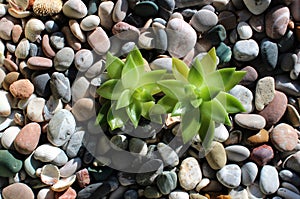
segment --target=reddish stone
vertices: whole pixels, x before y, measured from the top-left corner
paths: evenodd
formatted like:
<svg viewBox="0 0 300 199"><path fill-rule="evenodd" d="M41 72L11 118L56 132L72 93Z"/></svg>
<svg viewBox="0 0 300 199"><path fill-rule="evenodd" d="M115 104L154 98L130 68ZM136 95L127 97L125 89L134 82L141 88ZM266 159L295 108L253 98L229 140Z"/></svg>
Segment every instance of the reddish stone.
<svg viewBox="0 0 300 199"><path fill-rule="evenodd" d="M285 94L279 91L275 91L275 95L273 100L261 111L258 113L266 119L266 127L270 127L275 124L281 119L285 112L287 107L287 102L288 102L287 98Z"/></svg>
<svg viewBox="0 0 300 199"><path fill-rule="evenodd" d="M77 195L75 190L70 187L65 191L63 192L56 192L55 195L55 199L76 199L76 197Z"/></svg>
<svg viewBox="0 0 300 199"><path fill-rule="evenodd" d="M83 188L90 184L90 178L89 173L87 169L83 169L79 171L76 174L77 180L80 187Z"/></svg>
<svg viewBox="0 0 300 199"><path fill-rule="evenodd" d="M15 183L5 187L2 191L2 195L3 199L34 199L34 194L30 187L27 185L23 183Z"/></svg>
<svg viewBox="0 0 300 199"><path fill-rule="evenodd" d="M30 57L27 61L27 65L29 69L36 70L46 70L50 69L53 65L53 64L52 60L44 57L34 56L36 57Z"/></svg>
<svg viewBox="0 0 300 199"><path fill-rule="evenodd" d="M14 82L10 85L9 89L12 95L17 98L22 99L28 98L33 94L34 90L34 85L27 79L21 79Z"/></svg>
<svg viewBox="0 0 300 199"><path fill-rule="evenodd" d="M17 136L14 141L14 146L18 152L22 154L27 155L33 152L37 146L39 141L41 132L41 128L39 124L37 123L33 122L24 126L21 130Z"/></svg>
<svg viewBox="0 0 300 199"><path fill-rule="evenodd" d="M279 151L286 152L291 151L297 146L298 140L298 135L295 129L291 126L287 124L283 123L279 124L272 130L272 131L270 135L271 140L273 144Z"/></svg>
<svg viewBox="0 0 300 199"><path fill-rule="evenodd" d="M264 145L257 147L253 149L250 156L250 160L254 161L258 166L263 166L269 162L269 161L273 159L274 155L274 153L272 147L265 144Z"/></svg>

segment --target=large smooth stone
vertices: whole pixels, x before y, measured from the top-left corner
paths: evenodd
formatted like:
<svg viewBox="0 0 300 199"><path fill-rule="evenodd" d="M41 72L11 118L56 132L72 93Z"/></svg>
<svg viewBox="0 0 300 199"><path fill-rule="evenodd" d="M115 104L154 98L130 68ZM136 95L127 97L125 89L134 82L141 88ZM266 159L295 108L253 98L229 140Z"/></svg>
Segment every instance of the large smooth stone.
<svg viewBox="0 0 300 199"><path fill-rule="evenodd" d="M15 183L5 187L2 191L2 195L3 199L35 199L34 194L31 188L27 185L23 183Z"/></svg>
<svg viewBox="0 0 300 199"><path fill-rule="evenodd" d="M217 175L217 179L218 179L220 183L229 188L235 188L239 186L241 182L241 170L239 166L235 164L228 164L230 165L225 165L222 169L218 171L216 175Z"/></svg>
<svg viewBox="0 0 300 199"><path fill-rule="evenodd" d="M0 150L0 177L12 177L21 170L22 166L23 165L21 160L17 159L7 150Z"/></svg>
<svg viewBox="0 0 300 199"><path fill-rule="evenodd" d="M87 14L87 8L83 1L79 0L69 0L64 3L62 10L64 14L65 15L70 18L80 19L81 18L85 17Z"/></svg>
<svg viewBox="0 0 300 199"><path fill-rule="evenodd" d="M22 154L27 155L33 152L34 150L37 146L40 138L41 132L41 128L39 124L34 122L30 123L29 123L23 127L19 133L14 141L14 146L17 151Z"/></svg>
<svg viewBox="0 0 300 199"><path fill-rule="evenodd" d="M245 147L241 145L230 145L232 146L228 146L225 148L228 160L230 161L237 162L241 162L247 159L250 155L250 150Z"/></svg>
<svg viewBox="0 0 300 199"><path fill-rule="evenodd" d="M68 158L63 150L57 147L53 146L49 144L45 144L38 146L37 149L36 149L33 154L35 159L44 162L50 162L58 166L61 166L67 163L68 159Z"/></svg>
<svg viewBox="0 0 300 199"><path fill-rule="evenodd" d="M160 154L165 164L173 167L178 165L179 163L179 158L176 152L169 146L161 142L157 146L158 151Z"/></svg>
<svg viewBox="0 0 300 199"><path fill-rule="evenodd" d="M175 172L173 171L164 171L157 177L156 182L158 188L162 194L166 195L170 193L172 191L177 187L177 176Z"/></svg>
<svg viewBox="0 0 300 199"><path fill-rule="evenodd" d="M227 159L226 152L222 144L218 142L213 141L212 143L212 147L207 155L205 156L207 161L209 165L212 169L216 170L220 169L226 165Z"/></svg>
<svg viewBox="0 0 300 199"><path fill-rule="evenodd" d="M202 173L198 162L195 158L191 157L184 159L181 164L178 175L180 186L186 190L191 190L195 188L197 184L201 181L202 177Z"/></svg>
<svg viewBox="0 0 300 199"><path fill-rule="evenodd" d="M293 127L289 125L284 123L281 123L276 126L275 126L270 134L270 138L273 144L279 151L286 152L291 151L297 146L298 142L298 131L296 131Z"/></svg>
<svg viewBox="0 0 300 199"><path fill-rule="evenodd" d="M264 128L266 124L266 121L264 117L260 115L256 114L247 114L239 113L241 114L236 114L234 118L235 122L240 126L247 129L254 130L259 130Z"/></svg>
<svg viewBox="0 0 300 199"><path fill-rule="evenodd" d="M255 180L257 176L258 172L258 168L256 164L252 162L248 162L241 167L242 177L242 184L246 186L248 186L252 184Z"/></svg>
<svg viewBox="0 0 300 199"><path fill-rule="evenodd" d="M213 12L209 10L205 9L202 9L200 10L194 14L190 21L190 25L196 29L196 31L200 32L204 32L208 30L217 24L218 20L218 19L217 15Z"/></svg>
<svg viewBox="0 0 300 199"><path fill-rule="evenodd" d="M56 113L50 121L48 126L47 137L50 142L54 145L57 146L61 146L67 142L75 131L76 123L73 115L68 110L62 109Z"/></svg>
<svg viewBox="0 0 300 199"><path fill-rule="evenodd" d="M100 55L104 55L109 49L111 45L110 42L110 41L106 33L101 27L97 27L96 29L88 34L87 40L89 44L96 53Z"/></svg>
<svg viewBox="0 0 300 199"><path fill-rule="evenodd" d="M275 81L273 77L268 76L258 80L256 87L255 96L255 106L258 111L259 111L263 110L265 106L269 104L274 98L275 94Z"/></svg>
<svg viewBox="0 0 300 199"><path fill-rule="evenodd" d="M289 8L281 5L277 5L279 6L274 7L268 11L268 12L265 17L265 22L266 32L267 36L273 39L278 39L282 37L285 33L286 32L290 17L290 13Z"/></svg>
<svg viewBox="0 0 300 199"><path fill-rule="evenodd" d="M244 3L250 12L255 15L259 15L263 13L269 6L271 2L271 0L243 0Z"/></svg>
<svg viewBox="0 0 300 199"><path fill-rule="evenodd" d="M189 53L194 47L196 43L197 37L195 30L187 23L183 20L178 18L173 18L175 19L170 20L167 25L168 45L168 50L170 54L174 57L178 57L179 58L183 57Z"/></svg>
<svg viewBox="0 0 300 199"><path fill-rule="evenodd" d="M270 165L265 165L261 170L259 183L260 189L263 193L267 195L275 193L278 189L280 184L279 179L278 173L275 167Z"/></svg>
<svg viewBox="0 0 300 199"><path fill-rule="evenodd" d="M250 40L241 40L236 42L233 48L233 54L235 59L239 61L250 61L254 59L258 56L259 52L259 47L256 41L252 39L248 39Z"/></svg>

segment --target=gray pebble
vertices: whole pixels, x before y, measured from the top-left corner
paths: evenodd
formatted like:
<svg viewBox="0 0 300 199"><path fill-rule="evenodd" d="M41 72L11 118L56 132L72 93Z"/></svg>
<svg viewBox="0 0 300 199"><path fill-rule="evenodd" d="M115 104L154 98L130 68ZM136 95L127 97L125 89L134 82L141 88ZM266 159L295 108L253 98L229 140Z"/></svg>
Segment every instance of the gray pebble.
<svg viewBox="0 0 300 199"><path fill-rule="evenodd" d="M82 162L80 158L78 157L73 159L72 159L67 162L64 166L59 169L60 175L62 177L69 177L74 174L75 174L78 169L81 168L82 164Z"/></svg>
<svg viewBox="0 0 300 199"><path fill-rule="evenodd" d="M72 48L68 47L65 47L63 48L57 52L54 58L54 66L57 71L64 71L68 69L71 65L73 61L74 57L74 50Z"/></svg>
<svg viewBox="0 0 300 199"><path fill-rule="evenodd" d="M241 145L230 145L232 146L227 146L225 149L227 156L228 160L235 162L241 162L247 159L250 155L250 150L245 147Z"/></svg>
<svg viewBox="0 0 300 199"><path fill-rule="evenodd" d="M217 15L213 12L209 10L205 9L200 9L202 10L196 11L198 12L194 14L190 21L191 26L192 26L199 32L204 32L208 30L217 24L218 20L218 19Z"/></svg>
<svg viewBox="0 0 300 199"><path fill-rule="evenodd" d="M86 199L90 198L93 193L104 183L100 182L99 183L91 184L86 187L83 189L79 191L77 195L78 199Z"/></svg>
<svg viewBox="0 0 300 199"><path fill-rule="evenodd" d="M75 55L75 57L74 62L76 67L79 71L84 72L86 71L92 66L93 62L93 55L91 51L87 49L80 49Z"/></svg>
<svg viewBox="0 0 300 199"><path fill-rule="evenodd" d="M52 20L48 20L47 22L46 20L45 27L46 31L49 33L57 32L59 29L59 27L56 22Z"/></svg>
<svg viewBox="0 0 300 199"><path fill-rule="evenodd" d="M294 81L289 78L288 76L284 75L277 75L279 76L275 76L275 87L276 89L281 91L288 95L290 95L298 97L300 96L300 83L298 81Z"/></svg>
<svg viewBox="0 0 300 199"><path fill-rule="evenodd" d="M233 54L235 59L239 61L250 61L254 59L258 56L259 52L259 48L257 43L255 40L251 39L247 40L241 40L236 42L233 48Z"/></svg>
<svg viewBox="0 0 300 199"><path fill-rule="evenodd" d="M241 170L239 166L235 164L230 164L226 165L217 172L217 177L220 183L229 188L235 188L239 186L241 182Z"/></svg>
<svg viewBox="0 0 300 199"><path fill-rule="evenodd" d="M284 188L280 188L277 190L277 194L285 199L300 199L300 195L288 189Z"/></svg>
<svg viewBox="0 0 300 199"><path fill-rule="evenodd" d="M296 186L299 187L300 185L300 177L295 172L285 169L281 170L279 173L279 177L280 175L281 180L291 183Z"/></svg>
<svg viewBox="0 0 300 199"><path fill-rule="evenodd" d="M166 166L170 166L173 167L178 165L179 163L179 158L176 152L169 146L161 142L157 144L157 148L163 160L166 165Z"/></svg>
<svg viewBox="0 0 300 199"><path fill-rule="evenodd" d="M50 86L49 83L51 78L50 77L48 73L34 73L32 78L32 82L34 86L35 90L36 93L40 96L41 96L48 99L51 94Z"/></svg>
<svg viewBox="0 0 300 199"><path fill-rule="evenodd" d="M58 72L54 72L51 77L50 83L50 87L54 98L57 99L61 99L63 102L68 103L71 99L71 91L69 79L63 74Z"/></svg>
<svg viewBox="0 0 300 199"><path fill-rule="evenodd" d="M267 195L275 193L279 187L279 177L276 168L270 165L266 165L261 169L259 185L262 192Z"/></svg>
<svg viewBox="0 0 300 199"><path fill-rule="evenodd" d="M174 191L169 194L169 199L189 199L189 194L187 192L179 191Z"/></svg>
<svg viewBox="0 0 300 199"><path fill-rule="evenodd" d="M287 72L292 70L294 67L297 61L297 55L293 53L283 53L285 54L281 54L280 59L281 60L280 63L280 67L282 70Z"/></svg>
<svg viewBox="0 0 300 199"><path fill-rule="evenodd" d="M50 121L48 126L47 137L50 142L54 145L57 146L61 146L65 144L70 138L75 131L76 123L73 115L72 115L70 111L63 109L57 112Z"/></svg>
<svg viewBox="0 0 300 199"><path fill-rule="evenodd" d="M76 157L81 147L83 142L83 138L85 133L85 131L77 131L71 136L70 140L69 140L65 150L67 155L71 158L72 158Z"/></svg>
<svg viewBox="0 0 300 199"><path fill-rule="evenodd" d="M145 156L147 154L147 150L148 150L146 142L141 139L137 138L131 138L129 142L129 150L130 152L140 154L138 155Z"/></svg>
<svg viewBox="0 0 300 199"><path fill-rule="evenodd" d="M138 195L137 191L130 189L132 190L127 190L124 194L124 196L123 194L124 199L138 199L139 196Z"/></svg>
<svg viewBox="0 0 300 199"><path fill-rule="evenodd" d="M58 50L62 49L62 47L63 49L65 45L65 41L64 34L61 32L57 32L53 33L50 37L50 42L53 47Z"/></svg>
<svg viewBox="0 0 300 199"><path fill-rule="evenodd" d="M246 186L248 186L252 184L255 180L257 176L258 172L258 168L256 164L252 162L248 162L241 167L242 177L242 184Z"/></svg>
<svg viewBox="0 0 300 199"><path fill-rule="evenodd" d="M229 93L238 99L242 104L246 111L246 113L248 113L252 112L254 108L253 105L253 95L251 91L247 87L240 85L236 85L236 86L232 88L229 92Z"/></svg>

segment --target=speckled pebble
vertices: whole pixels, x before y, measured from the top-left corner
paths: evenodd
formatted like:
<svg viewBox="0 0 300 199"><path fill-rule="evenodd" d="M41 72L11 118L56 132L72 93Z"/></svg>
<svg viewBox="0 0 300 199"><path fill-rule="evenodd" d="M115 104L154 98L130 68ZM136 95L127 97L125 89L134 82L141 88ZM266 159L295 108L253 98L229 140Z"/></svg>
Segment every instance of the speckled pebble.
<svg viewBox="0 0 300 199"><path fill-rule="evenodd" d="M227 165L226 165L221 169L217 172L217 178L221 184L222 183L225 186L229 188L235 188L239 186L241 182L241 170L239 166L235 164L229 164Z"/></svg>
<svg viewBox="0 0 300 199"><path fill-rule="evenodd" d="M279 187L280 184L279 179L278 172L275 167L274 167L270 165L265 165L261 170L260 176L260 180L259 182L260 188L263 193L268 195L271 194L275 193Z"/></svg>

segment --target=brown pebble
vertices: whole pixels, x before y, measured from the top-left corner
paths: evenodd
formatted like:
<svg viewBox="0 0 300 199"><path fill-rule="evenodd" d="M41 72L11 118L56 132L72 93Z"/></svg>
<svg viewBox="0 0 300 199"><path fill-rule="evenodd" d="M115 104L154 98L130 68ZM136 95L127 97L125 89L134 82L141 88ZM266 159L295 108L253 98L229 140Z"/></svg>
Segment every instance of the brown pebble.
<svg viewBox="0 0 300 199"><path fill-rule="evenodd" d="M49 36L46 34L45 34L42 39L42 49L44 53L47 57L52 58L55 56L55 52L54 51L50 45L49 40Z"/></svg>
<svg viewBox="0 0 300 199"><path fill-rule="evenodd" d="M52 60L44 57L40 57L36 56L34 57L30 57L27 61L27 65L29 69L34 70L46 70L50 69L53 65L53 64Z"/></svg>
<svg viewBox="0 0 300 199"><path fill-rule="evenodd" d="M109 50L110 46L110 41L106 33L101 27L98 27L88 35L87 40L89 44L92 48L97 54L102 55L106 53Z"/></svg>
<svg viewBox="0 0 300 199"><path fill-rule="evenodd" d="M246 74L241 81L240 84L245 86L248 85L252 84L257 80L258 76L258 74L256 70L251 66L247 66L242 69L240 70L248 72Z"/></svg>
<svg viewBox="0 0 300 199"><path fill-rule="evenodd" d="M75 118L79 121L85 121L89 119L95 114L94 105L94 100L93 100L89 98L82 98L75 102L74 106L73 104L72 112Z"/></svg>
<svg viewBox="0 0 300 199"><path fill-rule="evenodd" d="M17 151L22 154L27 155L33 152L36 147L37 147L40 137L41 132L41 128L39 124L34 122L33 122L24 126L21 130L17 136L14 141L14 146Z"/></svg>
<svg viewBox="0 0 300 199"><path fill-rule="evenodd" d="M9 90L9 86L14 82L17 81L20 75L20 73L16 72L12 72L8 73L5 77L2 85L5 90Z"/></svg>
<svg viewBox="0 0 300 199"><path fill-rule="evenodd" d="M34 194L30 187L27 185L23 183L15 183L3 188L2 193L2 195L3 199L34 199Z"/></svg>
<svg viewBox="0 0 300 199"><path fill-rule="evenodd" d="M279 151L286 152L291 151L297 146L298 142L298 134L296 130L291 126L287 124L283 123L281 123L274 127L270 134L270 138L273 144Z"/></svg>
<svg viewBox="0 0 300 199"><path fill-rule="evenodd" d="M61 30L65 36L66 39L68 44L72 49L73 47L73 50L77 51L81 49L81 44L79 40L73 35L69 27L68 26L64 26Z"/></svg>
<svg viewBox="0 0 300 199"><path fill-rule="evenodd" d="M250 160L254 161L258 166L263 166L272 160L274 156L274 153L272 147L268 145L264 144L265 145L262 145L253 149L250 156Z"/></svg>
<svg viewBox="0 0 300 199"><path fill-rule="evenodd" d="M12 39L14 43L17 43L20 39L23 32L23 30L21 26L17 24L16 26L15 24L12 30Z"/></svg>
<svg viewBox="0 0 300 199"><path fill-rule="evenodd" d="M25 99L30 97L34 91L34 87L32 83L27 79L21 79L12 83L9 88L10 91L13 96L20 99Z"/></svg>
<svg viewBox="0 0 300 199"><path fill-rule="evenodd" d="M273 100L266 106L265 107L259 114L265 118L266 120L267 127L270 127L275 124L281 119L284 114L286 110L287 104L287 96L283 93L279 91L275 91L275 95Z"/></svg>
<svg viewBox="0 0 300 199"><path fill-rule="evenodd" d="M62 192L56 192L55 195L55 199L75 199L77 195L76 191L72 188L70 186L66 191Z"/></svg>
<svg viewBox="0 0 300 199"><path fill-rule="evenodd" d="M230 11L222 11L218 16L219 23L223 25L224 26L226 30L230 30L236 28L237 23L237 19L235 15L235 14Z"/></svg>
<svg viewBox="0 0 300 199"><path fill-rule="evenodd" d="M76 178L78 183L81 188L83 188L90 184L90 178L88 170L85 168L77 172L76 173Z"/></svg>
<svg viewBox="0 0 300 199"><path fill-rule="evenodd" d="M3 65L4 65L7 70L11 72L14 71L18 71L18 67L16 63L14 63L11 59L7 58L5 58L4 61Z"/></svg>
<svg viewBox="0 0 300 199"><path fill-rule="evenodd" d="M252 145L256 145L265 143L269 141L269 132L267 130L263 129L261 129L258 133L247 138L247 141Z"/></svg>

